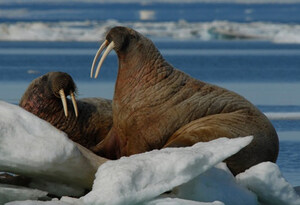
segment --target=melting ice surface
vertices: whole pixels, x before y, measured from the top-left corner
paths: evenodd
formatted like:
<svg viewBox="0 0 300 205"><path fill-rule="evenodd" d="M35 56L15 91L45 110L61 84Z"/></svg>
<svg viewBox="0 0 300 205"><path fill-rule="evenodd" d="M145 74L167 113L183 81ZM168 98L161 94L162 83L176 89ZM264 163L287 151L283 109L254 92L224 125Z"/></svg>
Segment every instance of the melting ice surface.
<svg viewBox="0 0 300 205"><path fill-rule="evenodd" d="M199 143L187 148L170 148L158 150L122 158L115 161L109 161L101 165L97 171L92 190L86 195L79 198L62 197L61 200L55 199L47 202L37 201L39 198L43 198L47 192L52 193L51 189L40 186L42 190L10 186L0 186L0 203L9 202L8 205L40 205L99 204L143 204L147 205L164 204L211 204L215 205L228 204L300 204L300 197L281 175L278 165L268 162L259 164L240 174L235 178L222 161L240 150L251 142L252 136L233 139L223 138L205 143ZM0 101L0 108L0 153L1 158L0 163L0 169L30 176L37 181L49 180L56 187L56 191L61 190L62 185L73 184L78 188L87 186L83 183L77 183L89 177L88 173L90 168L75 144L66 138L65 134L57 130L48 123L17 106ZM63 181L61 176L68 179Z"/></svg>

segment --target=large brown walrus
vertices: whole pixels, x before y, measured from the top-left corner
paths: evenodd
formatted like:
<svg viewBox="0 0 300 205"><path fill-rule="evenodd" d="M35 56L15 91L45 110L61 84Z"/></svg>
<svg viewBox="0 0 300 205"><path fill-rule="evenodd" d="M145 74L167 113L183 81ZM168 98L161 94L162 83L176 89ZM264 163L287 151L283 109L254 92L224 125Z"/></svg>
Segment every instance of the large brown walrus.
<svg viewBox="0 0 300 205"><path fill-rule="evenodd" d="M99 98L86 98L79 100L75 100L76 86L71 76L63 72L50 72L32 81L18 104L28 111L49 122L54 126L68 134L69 138L87 148L94 146L102 140L108 133L112 125L112 109L111 100ZM74 107L74 112L68 112L68 108ZM65 98L70 95L72 100Z"/></svg>
<svg viewBox="0 0 300 205"><path fill-rule="evenodd" d="M96 146L92 150L102 156L112 159L160 148L189 146L199 142L203 142L222 137L234 138L253 134L254 138L250 145L226 160L227 164L231 171L235 175L256 164L266 161L276 162L279 146L277 133L268 119L253 105L243 97L229 90L197 80L170 65L162 56L151 40L132 29L124 27L114 27L108 33L104 42L95 56L91 72L92 77L95 64L102 51L106 48L96 70L95 79L104 60L113 48L117 54L119 63L118 73L113 100L113 126L105 139Z"/></svg>

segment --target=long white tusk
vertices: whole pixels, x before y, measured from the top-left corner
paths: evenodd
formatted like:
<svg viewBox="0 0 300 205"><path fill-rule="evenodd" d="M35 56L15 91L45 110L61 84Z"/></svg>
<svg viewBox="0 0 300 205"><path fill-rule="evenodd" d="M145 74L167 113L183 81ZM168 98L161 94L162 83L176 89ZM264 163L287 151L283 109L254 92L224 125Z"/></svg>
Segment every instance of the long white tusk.
<svg viewBox="0 0 300 205"><path fill-rule="evenodd" d="M114 47L115 45L113 41L108 45L108 46L104 53L103 54L97 67L96 71L95 78L97 78L101 67L105 59L110 52Z"/></svg>
<svg viewBox="0 0 300 205"><path fill-rule="evenodd" d="M103 50L107 47L108 43L108 42L109 41L105 40L100 47L95 56L93 62L91 69L90 77L92 78L93 76L94 69L96 62L100 55Z"/></svg>
<svg viewBox="0 0 300 205"><path fill-rule="evenodd" d="M59 92L62 102L65 116L67 117L68 115L67 103L65 94L63 89L59 90Z"/></svg>
<svg viewBox="0 0 300 205"><path fill-rule="evenodd" d="M78 109L77 104L74 93L71 91L70 94L74 109L75 115L77 118L78 116Z"/></svg>

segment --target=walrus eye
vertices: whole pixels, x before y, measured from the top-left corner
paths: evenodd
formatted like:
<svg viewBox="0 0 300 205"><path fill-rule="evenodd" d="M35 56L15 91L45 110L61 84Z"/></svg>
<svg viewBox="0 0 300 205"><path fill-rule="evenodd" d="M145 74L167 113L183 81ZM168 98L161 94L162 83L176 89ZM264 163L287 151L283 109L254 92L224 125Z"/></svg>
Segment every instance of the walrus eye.
<svg viewBox="0 0 300 205"><path fill-rule="evenodd" d="M115 46L114 40L113 42L112 40L110 44L107 43L110 43L106 40L105 40L100 47L95 56L93 62L91 69L91 73L90 76L92 79L93 75L95 64L100 55L105 48L107 48L106 49L101 58L98 64L95 75L94 79L95 78L97 78L101 67L104 61L107 56Z"/></svg>

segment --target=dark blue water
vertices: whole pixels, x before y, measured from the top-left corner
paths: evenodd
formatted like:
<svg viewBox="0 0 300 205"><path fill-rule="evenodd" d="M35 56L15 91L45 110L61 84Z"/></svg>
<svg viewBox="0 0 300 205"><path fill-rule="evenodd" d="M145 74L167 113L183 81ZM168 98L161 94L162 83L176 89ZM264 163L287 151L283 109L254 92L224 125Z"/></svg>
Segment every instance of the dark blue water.
<svg viewBox="0 0 300 205"><path fill-rule="evenodd" d="M32 3L24 1L20 1L16 4L9 1L1 4L1 9L10 10L19 9L23 9L29 12L30 16L25 14L13 16L12 15L0 17L0 22L31 21L67 21L90 20L100 20L115 19L121 21L136 21L140 19L140 10L150 10L155 12L155 18L150 21L174 21L182 19L191 22L222 20L240 22L259 21L289 23L300 23L300 4L282 4L278 3L270 4L243 4L221 3L174 3L176 4L164 3L109 3L69 2L42 2Z"/></svg>
<svg viewBox="0 0 300 205"><path fill-rule="evenodd" d="M284 83L300 83L300 45L286 44L277 44L261 41L215 41L211 42L193 41L157 41L155 43L168 62L192 76L200 80L213 83L235 82L236 83L273 83L277 84ZM11 82L24 81L29 82L39 76L52 71L60 71L67 72L74 78L75 82L94 82L95 80L90 79L90 67L100 43L93 42L0 42L0 81L13 81ZM104 82L113 82L116 80L118 64L116 54L111 54L105 61L98 80ZM270 105L268 101L266 104L256 104L264 112L300 112L300 105L289 104L283 105ZM278 131L300 131L300 121L296 120L278 120L272 122Z"/></svg>
<svg viewBox="0 0 300 205"><path fill-rule="evenodd" d="M177 41L157 41L155 43L168 62L194 77L201 80L211 82L300 82L300 45L288 44L277 44L261 41L215 41L211 42L197 41ZM59 70L70 73L75 80L84 81L89 81L89 70L95 53L99 46L99 43L93 42L88 43L86 42L0 42L0 80L18 80L29 81L41 74L55 70ZM115 81L117 74L117 62L116 55L112 54L106 60L104 66L108 69L102 69L100 79L106 81Z"/></svg>
<svg viewBox="0 0 300 205"><path fill-rule="evenodd" d="M294 185L300 185L300 176L299 172L300 168L300 142L298 141L281 141L280 143L280 147L279 156L277 160L277 164L278 164L283 175L288 181Z"/></svg>

